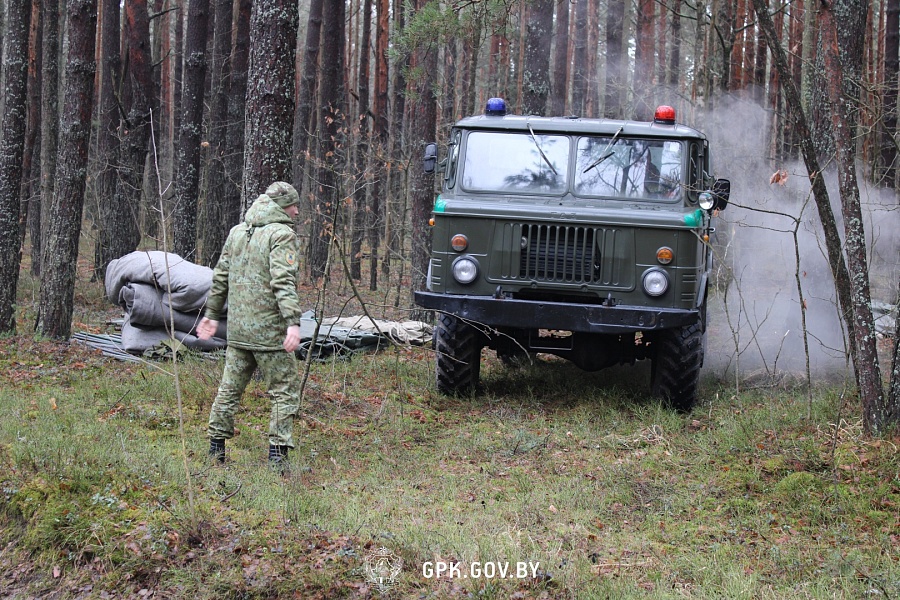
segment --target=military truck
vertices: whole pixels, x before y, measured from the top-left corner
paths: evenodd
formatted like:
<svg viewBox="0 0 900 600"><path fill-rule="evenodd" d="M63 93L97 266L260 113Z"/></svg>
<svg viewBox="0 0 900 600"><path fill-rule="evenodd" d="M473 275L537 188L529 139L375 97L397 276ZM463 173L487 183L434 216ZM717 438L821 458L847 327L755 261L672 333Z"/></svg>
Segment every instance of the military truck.
<svg viewBox="0 0 900 600"><path fill-rule="evenodd" d="M709 240L714 214L727 206L731 182L711 177L709 143L701 132L676 122L675 109L661 105L650 122L564 117L508 115L503 99L491 98L483 115L461 119L452 129L445 157L439 157L435 143L425 147L425 171L441 173L442 184L433 209L432 253L426 288L414 295L417 305L437 312L434 340L437 388L447 394L469 393L478 388L482 348L492 348L505 363L513 364L540 352L560 356L589 371L651 359L651 391L677 410L688 411L697 399L699 376L704 357L711 250Z"/></svg>

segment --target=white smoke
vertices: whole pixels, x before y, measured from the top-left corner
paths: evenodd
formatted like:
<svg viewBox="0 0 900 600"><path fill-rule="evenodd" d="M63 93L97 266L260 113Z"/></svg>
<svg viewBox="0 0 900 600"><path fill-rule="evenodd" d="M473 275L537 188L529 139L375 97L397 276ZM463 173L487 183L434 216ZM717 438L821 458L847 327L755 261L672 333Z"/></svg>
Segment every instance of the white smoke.
<svg viewBox="0 0 900 600"><path fill-rule="evenodd" d="M696 125L710 140L714 175L732 180L731 205L719 216L715 238L718 263L717 289L711 296L706 367L720 374L737 371L742 374L789 372L803 377L806 368L797 271L805 303L810 359L814 378L846 373L844 334L836 303L834 283L826 258L823 235L805 167L802 163L782 164L771 159L772 153L766 146L773 120L770 112L744 99L721 99L712 114ZM896 304L897 284L900 273L900 214L896 192L871 186L860 171L859 182L869 246L869 262L873 301ZM836 219L843 234L837 185L834 175L825 176ZM770 182L777 170L787 176L779 182ZM797 230L798 269L795 248L793 230Z"/></svg>

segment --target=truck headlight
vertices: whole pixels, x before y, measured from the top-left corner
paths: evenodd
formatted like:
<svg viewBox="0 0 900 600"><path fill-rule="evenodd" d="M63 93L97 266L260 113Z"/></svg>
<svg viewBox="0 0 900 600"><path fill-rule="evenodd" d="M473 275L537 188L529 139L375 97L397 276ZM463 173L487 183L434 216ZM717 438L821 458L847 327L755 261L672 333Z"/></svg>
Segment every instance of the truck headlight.
<svg viewBox="0 0 900 600"><path fill-rule="evenodd" d="M656 297L662 296L667 290L669 285L668 277L664 271L659 269L649 269L643 274L642 281L643 288L646 293L651 296Z"/></svg>
<svg viewBox="0 0 900 600"><path fill-rule="evenodd" d="M461 257L453 262L451 269L454 279L461 284L468 284L474 281L478 275L478 264L473 258L467 257Z"/></svg>

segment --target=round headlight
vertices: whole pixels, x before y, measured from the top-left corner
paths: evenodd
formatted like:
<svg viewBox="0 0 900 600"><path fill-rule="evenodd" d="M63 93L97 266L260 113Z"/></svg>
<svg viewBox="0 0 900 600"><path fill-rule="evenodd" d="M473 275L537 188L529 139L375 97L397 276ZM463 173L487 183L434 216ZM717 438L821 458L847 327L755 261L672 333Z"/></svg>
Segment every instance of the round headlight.
<svg viewBox="0 0 900 600"><path fill-rule="evenodd" d="M703 210L709 210L713 208L714 204L714 195L709 191L704 191L699 194L699 205Z"/></svg>
<svg viewBox="0 0 900 600"><path fill-rule="evenodd" d="M669 283L667 275L664 271L657 269L650 269L644 273L642 281L644 291L649 295L655 297L662 296L667 290Z"/></svg>
<svg viewBox="0 0 900 600"><path fill-rule="evenodd" d="M458 282L462 284L468 284L474 281L478 274L478 266L474 259L466 257L462 257L453 262L451 269L453 276L456 280Z"/></svg>

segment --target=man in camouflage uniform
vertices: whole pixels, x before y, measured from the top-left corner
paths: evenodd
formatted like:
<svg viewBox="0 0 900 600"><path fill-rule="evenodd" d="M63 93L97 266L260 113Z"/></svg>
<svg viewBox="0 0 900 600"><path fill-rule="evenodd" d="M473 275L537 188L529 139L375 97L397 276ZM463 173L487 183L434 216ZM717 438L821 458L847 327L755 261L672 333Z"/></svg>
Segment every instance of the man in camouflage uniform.
<svg viewBox="0 0 900 600"><path fill-rule="evenodd" d="M234 416L243 393L255 369L259 367L267 382L272 404L269 432L269 461L282 470L290 448L294 447L292 432L294 417L299 408L300 384L297 361L294 353L300 342L300 321L302 312L296 287L298 278L297 241L292 220L298 215L298 193L291 184L276 181L248 208L244 221L231 229L216 267L204 317L198 326L198 338L207 339L214 334L227 300L228 322L226 359L223 376L209 418L210 455L221 463L225 458L225 440L234 436Z"/></svg>

